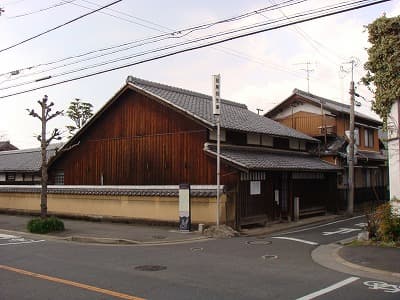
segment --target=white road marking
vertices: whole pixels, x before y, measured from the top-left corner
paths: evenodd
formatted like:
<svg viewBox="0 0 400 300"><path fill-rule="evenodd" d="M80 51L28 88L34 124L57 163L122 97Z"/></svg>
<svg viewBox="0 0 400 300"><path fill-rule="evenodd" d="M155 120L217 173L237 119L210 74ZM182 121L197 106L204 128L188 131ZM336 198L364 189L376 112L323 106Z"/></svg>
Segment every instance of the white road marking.
<svg viewBox="0 0 400 300"><path fill-rule="evenodd" d="M363 215L359 216L358 216L342 220L340 220L328 223L315 226L302 229L288 232L280 233L278 234L280 235L284 235L301 232L311 230L318 228L319 228L343 222L350 220L356 219L359 218L366 217Z"/></svg>
<svg viewBox="0 0 400 300"><path fill-rule="evenodd" d="M361 229L344 228L339 228L339 230L330 232L323 232L322 235L326 236L330 235L339 234L345 234L350 233L356 231L361 231Z"/></svg>
<svg viewBox="0 0 400 300"><path fill-rule="evenodd" d="M8 243L0 244L0 246L11 245L27 244L40 242L44 242L46 240L27 240L25 241L18 242L14 242Z"/></svg>
<svg viewBox="0 0 400 300"><path fill-rule="evenodd" d="M0 246L11 245L27 244L41 242L45 241L43 240L36 240L26 239L22 237L18 236L11 235L5 234L0 234L0 240L2 240L5 242L1 242L0 245Z"/></svg>
<svg viewBox="0 0 400 300"><path fill-rule="evenodd" d="M271 237L277 239L290 240L303 243L311 245L319 245L318 243L314 242L301 239L294 238L288 237Z"/></svg>
<svg viewBox="0 0 400 300"><path fill-rule="evenodd" d="M367 227L368 224L366 223L360 223L353 225L359 227L363 228Z"/></svg>
<svg viewBox="0 0 400 300"><path fill-rule="evenodd" d="M16 238L16 236L12 235L4 234L0 234L0 239L7 239Z"/></svg>
<svg viewBox="0 0 400 300"><path fill-rule="evenodd" d="M316 298L320 296L328 293L334 290L338 289L355 281L359 280L359 277L349 277L349 278L344 280L325 288L315 292L302 297L297 299L298 300L310 300Z"/></svg>
<svg viewBox="0 0 400 300"><path fill-rule="evenodd" d="M373 281L367 281L363 283L370 288L368 289L378 290L380 289L387 293L396 293L400 292L400 284L399 286L391 284L385 283L387 282Z"/></svg>

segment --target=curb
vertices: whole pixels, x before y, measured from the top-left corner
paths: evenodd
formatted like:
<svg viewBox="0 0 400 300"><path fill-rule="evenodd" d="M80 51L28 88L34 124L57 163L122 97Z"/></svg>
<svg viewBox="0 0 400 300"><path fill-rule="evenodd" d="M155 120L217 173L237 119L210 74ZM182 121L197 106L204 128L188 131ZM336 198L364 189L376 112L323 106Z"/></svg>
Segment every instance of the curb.
<svg viewBox="0 0 400 300"><path fill-rule="evenodd" d="M184 243L188 243L208 240L211 238L205 237L198 237L179 240L152 241L140 241L125 239L103 238L98 237L80 236L72 236L68 237L61 238L61 240L82 243L94 244L117 245L127 245L148 246L178 244Z"/></svg>
<svg viewBox="0 0 400 300"><path fill-rule="evenodd" d="M269 234L273 234L277 232L287 231L288 230L305 226L323 224L327 222L332 222L344 219L348 218L347 217L342 215L338 215L330 217L328 216L326 219L322 220L316 220L308 222L307 223L307 219L304 219L304 223L300 224L297 222L285 223L288 225L283 228L273 228L275 224L274 224L270 227L265 227L265 230L260 229L260 232L248 233L240 231L240 233L239 231L241 237L255 237L264 235ZM282 223L276 223L279 224L284 224Z"/></svg>
<svg viewBox="0 0 400 300"><path fill-rule="evenodd" d="M211 240L211 238L204 236L184 239L176 240L154 241L139 241L126 239L116 238L107 238L84 236L74 236L62 237L51 235L35 234L33 233L17 231L0 229L0 232L26 237L38 239L51 240L70 242L84 243L91 244L116 245L130 245L143 246L160 245L179 244Z"/></svg>
<svg viewBox="0 0 400 300"><path fill-rule="evenodd" d="M340 249L344 247L342 244L346 240L331 244L325 245L321 245L314 249L311 254L313 261L327 268L340 272L362 277L364 277L397 283L400 283L400 273L397 273L363 266L355 264L346 260L342 258L339 254Z"/></svg>

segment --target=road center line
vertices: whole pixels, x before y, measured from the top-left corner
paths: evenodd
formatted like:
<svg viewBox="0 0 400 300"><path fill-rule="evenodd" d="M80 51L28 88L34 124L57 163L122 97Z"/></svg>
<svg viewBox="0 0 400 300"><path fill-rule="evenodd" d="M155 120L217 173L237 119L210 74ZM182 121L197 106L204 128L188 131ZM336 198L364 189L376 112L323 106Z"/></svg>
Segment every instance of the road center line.
<svg viewBox="0 0 400 300"><path fill-rule="evenodd" d="M145 300L145 299L126 294L121 293L84 284L77 282L66 280L61 278L53 277L20 269L19 269L4 265L0 265L0 269L1 269L32 277L45 280L75 287L95 292L111 296L122 299L137 300Z"/></svg>
<svg viewBox="0 0 400 300"><path fill-rule="evenodd" d="M350 277L346 279L330 286L315 292L302 297L297 299L298 300L310 300L316 298L320 296L328 293L334 290L338 289L355 281L359 280L359 277Z"/></svg>
<svg viewBox="0 0 400 300"><path fill-rule="evenodd" d="M358 216L341 220L336 221L328 223L306 228L292 231L288 232L279 233L280 235L284 235L296 233L306 231L331 225L355 219L365 217L365 215L360 215L362 216Z"/></svg>
<svg viewBox="0 0 400 300"><path fill-rule="evenodd" d="M271 237L277 239L290 240L299 242L311 245L319 245L318 243L314 242L301 239L294 238L288 237Z"/></svg>

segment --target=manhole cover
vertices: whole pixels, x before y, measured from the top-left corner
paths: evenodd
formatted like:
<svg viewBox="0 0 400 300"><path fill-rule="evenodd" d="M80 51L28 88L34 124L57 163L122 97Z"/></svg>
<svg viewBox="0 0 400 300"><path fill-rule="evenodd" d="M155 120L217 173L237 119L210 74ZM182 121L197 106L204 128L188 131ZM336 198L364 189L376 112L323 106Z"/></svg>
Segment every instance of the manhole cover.
<svg viewBox="0 0 400 300"><path fill-rule="evenodd" d="M161 239L159 240L163 239L166 239L166 236L159 235L155 235L151 237L155 239Z"/></svg>
<svg viewBox="0 0 400 300"><path fill-rule="evenodd" d="M135 270L144 271L157 271L166 270L167 268L166 266L156 265L140 265L142 266L137 266L134 268Z"/></svg>
<svg viewBox="0 0 400 300"><path fill-rule="evenodd" d="M268 255L264 255L261 257L265 260L277 259L279 257L276 255L272 255L266 254Z"/></svg>
<svg viewBox="0 0 400 300"><path fill-rule="evenodd" d="M268 245L272 243L271 241L257 240L253 240L255 241L247 241L246 244L251 245Z"/></svg>
<svg viewBox="0 0 400 300"><path fill-rule="evenodd" d="M199 251L203 251L203 248L199 247L193 247L189 249L193 252Z"/></svg>

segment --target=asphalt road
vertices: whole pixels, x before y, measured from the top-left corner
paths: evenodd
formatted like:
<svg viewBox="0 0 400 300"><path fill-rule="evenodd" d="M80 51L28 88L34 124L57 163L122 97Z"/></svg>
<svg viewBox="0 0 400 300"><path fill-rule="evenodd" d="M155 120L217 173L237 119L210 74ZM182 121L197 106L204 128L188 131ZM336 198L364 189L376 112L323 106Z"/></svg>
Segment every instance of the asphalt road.
<svg viewBox="0 0 400 300"><path fill-rule="evenodd" d="M321 226L314 226L257 238L238 238L223 240L213 240L188 244L156 246L116 246L94 245L55 241L37 241L0 236L0 299L250 299L400 299L400 287L389 283L376 283L369 279L356 277L327 269L313 262L310 255L312 250L319 244L331 243L355 235L358 231L362 218L357 218Z"/></svg>

